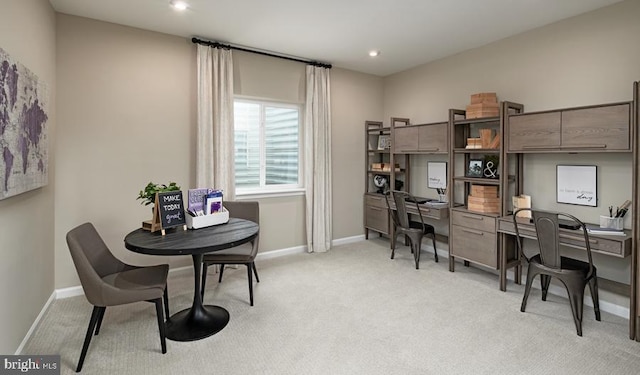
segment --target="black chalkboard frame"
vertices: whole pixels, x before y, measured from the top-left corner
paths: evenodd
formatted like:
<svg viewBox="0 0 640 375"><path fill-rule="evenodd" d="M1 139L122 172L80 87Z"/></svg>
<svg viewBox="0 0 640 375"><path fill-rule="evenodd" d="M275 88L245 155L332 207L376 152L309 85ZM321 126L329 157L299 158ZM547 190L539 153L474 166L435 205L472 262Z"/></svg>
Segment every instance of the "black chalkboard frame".
<svg viewBox="0 0 640 375"><path fill-rule="evenodd" d="M182 191L171 191L167 192L160 192L156 193L156 211L159 215L160 228L164 236L165 233L165 229L173 228L181 226L186 230L186 221Z"/></svg>

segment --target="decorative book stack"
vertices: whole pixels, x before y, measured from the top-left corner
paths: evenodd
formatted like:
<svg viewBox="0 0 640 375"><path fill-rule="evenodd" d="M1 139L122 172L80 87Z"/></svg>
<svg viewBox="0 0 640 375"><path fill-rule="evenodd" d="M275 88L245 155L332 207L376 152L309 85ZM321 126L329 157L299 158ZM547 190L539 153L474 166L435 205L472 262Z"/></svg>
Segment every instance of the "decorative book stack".
<svg viewBox="0 0 640 375"><path fill-rule="evenodd" d="M466 107L466 118L471 119L487 117L495 117L499 115L499 106L496 93L479 93L471 95L471 104Z"/></svg>
<svg viewBox="0 0 640 375"><path fill-rule="evenodd" d="M481 213L499 213L500 198L498 196L498 186L491 186L471 184L471 193L468 197L468 210Z"/></svg>

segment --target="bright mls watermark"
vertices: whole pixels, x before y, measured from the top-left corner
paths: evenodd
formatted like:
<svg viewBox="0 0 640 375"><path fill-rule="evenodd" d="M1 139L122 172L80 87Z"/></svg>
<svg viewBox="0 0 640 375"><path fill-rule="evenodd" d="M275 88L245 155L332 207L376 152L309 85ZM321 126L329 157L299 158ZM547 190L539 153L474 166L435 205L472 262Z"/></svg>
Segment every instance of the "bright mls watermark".
<svg viewBox="0 0 640 375"><path fill-rule="evenodd" d="M0 355L0 375L19 374L35 374L60 375L60 355Z"/></svg>

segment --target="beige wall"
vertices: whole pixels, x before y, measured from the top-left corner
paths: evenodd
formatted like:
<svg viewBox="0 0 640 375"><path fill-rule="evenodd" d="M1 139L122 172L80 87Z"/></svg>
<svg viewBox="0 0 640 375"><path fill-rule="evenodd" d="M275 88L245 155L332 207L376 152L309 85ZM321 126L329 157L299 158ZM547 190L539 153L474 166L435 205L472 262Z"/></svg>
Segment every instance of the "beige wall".
<svg viewBox="0 0 640 375"><path fill-rule="evenodd" d="M66 231L86 221L92 221L115 254L123 260L137 264L169 262L174 266L191 264L188 258L160 258L133 254L122 247L123 236L150 217L150 209L139 205L135 198L139 190L149 181L176 181L184 188L194 185L195 113L195 46L187 39L71 16L59 14L57 27L59 131L56 207L56 288L75 286L79 284L65 241ZM370 117L379 118L382 112L382 79L377 77L334 68L332 73L334 160L334 239L362 235L362 129L364 121ZM305 64L234 51L234 85L236 94L246 97L303 103ZM261 252L295 247L305 245L304 214L304 196L261 198Z"/></svg>
<svg viewBox="0 0 640 375"><path fill-rule="evenodd" d="M173 265L188 265L191 259L183 257L160 258L135 254L123 248L123 236L151 217L150 206L142 206L135 199L139 191L150 181L165 183L173 180L183 187L189 187L193 180L193 151L195 143L195 47L186 39L67 15L57 14L58 135L56 173L56 235L55 286L59 288L80 285L66 244L65 235L71 228L88 221L93 222L107 244L119 259L136 264L169 262Z"/></svg>
<svg viewBox="0 0 640 375"><path fill-rule="evenodd" d="M464 109L469 102L469 95L478 92L497 92L499 99L523 103L526 111L531 111L632 100L632 82L640 79L640 29L640 1L631 0L566 20L397 74L385 78L384 94L385 116L409 117L414 123L442 121L447 119L449 107ZM525 193L532 195L534 207L556 209L572 213L590 222L598 222L598 216L605 212L608 205L617 205L631 198L631 155L568 155L538 155L525 157ZM555 203L555 165L564 164L595 164L599 166L598 188L599 208L589 208ZM629 281L629 261L597 256L600 267L599 274L620 281ZM630 228L630 214L625 225Z"/></svg>
<svg viewBox="0 0 640 375"><path fill-rule="evenodd" d="M366 120L382 121L382 99L383 93L382 78L341 69L333 68L331 72L332 128L332 145L333 239L339 239L363 234L363 200L365 173L364 124Z"/></svg>
<svg viewBox="0 0 640 375"><path fill-rule="evenodd" d="M0 247L2 254L0 265L0 331L0 353L13 354L16 350L53 291L54 271L54 251L53 247L54 229L55 146L56 132L55 93L56 89L55 62L55 15L48 1L44 0L5 0L0 3L0 48L4 49L13 59L19 62L36 74L46 85L49 91L49 119L47 123L49 144L49 183L45 187L5 199L0 201Z"/></svg>

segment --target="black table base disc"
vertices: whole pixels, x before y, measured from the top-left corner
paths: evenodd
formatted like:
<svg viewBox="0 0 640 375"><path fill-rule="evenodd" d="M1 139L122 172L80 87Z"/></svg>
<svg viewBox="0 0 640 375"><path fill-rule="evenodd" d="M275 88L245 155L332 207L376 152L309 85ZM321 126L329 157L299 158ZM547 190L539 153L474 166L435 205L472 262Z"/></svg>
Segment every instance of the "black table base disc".
<svg viewBox="0 0 640 375"><path fill-rule="evenodd" d="M229 321L229 314L227 310L219 306L205 305L202 309L196 308L195 310L191 308L183 310L171 316L166 322L166 338L175 341L193 341L208 337L220 331L226 326Z"/></svg>

